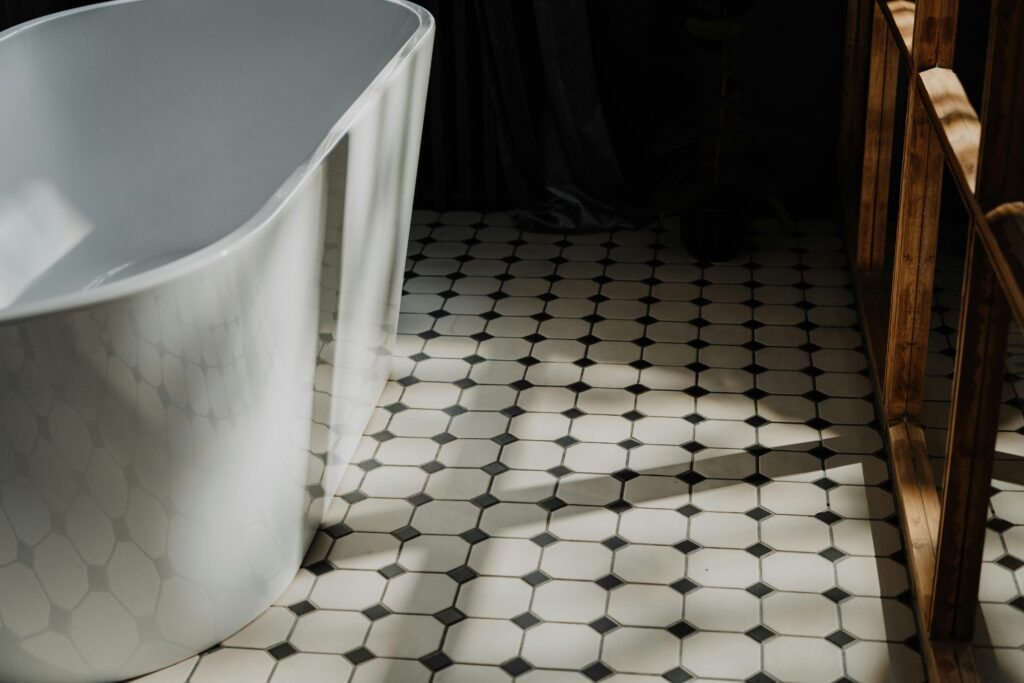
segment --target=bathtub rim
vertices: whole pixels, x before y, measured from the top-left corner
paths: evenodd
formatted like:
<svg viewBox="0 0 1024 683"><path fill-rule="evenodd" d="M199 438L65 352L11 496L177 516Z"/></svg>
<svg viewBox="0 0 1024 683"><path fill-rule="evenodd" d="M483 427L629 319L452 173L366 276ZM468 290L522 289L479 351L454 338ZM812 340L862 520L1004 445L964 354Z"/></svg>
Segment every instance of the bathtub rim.
<svg viewBox="0 0 1024 683"><path fill-rule="evenodd" d="M248 220L208 244L185 256L121 280L101 285L93 289L75 291L31 302L0 308L0 325L15 323L35 317L87 308L134 296L178 280L232 256L265 229L311 176L379 94L383 92L399 71L434 31L435 19L426 9L408 0L360 0L366 2L395 4L410 12L420 24L401 47L332 125L314 151L293 171ZM10 37L44 23L79 13L105 9L114 6L152 1L148 0L111 0L70 9L29 20L0 32L0 45Z"/></svg>

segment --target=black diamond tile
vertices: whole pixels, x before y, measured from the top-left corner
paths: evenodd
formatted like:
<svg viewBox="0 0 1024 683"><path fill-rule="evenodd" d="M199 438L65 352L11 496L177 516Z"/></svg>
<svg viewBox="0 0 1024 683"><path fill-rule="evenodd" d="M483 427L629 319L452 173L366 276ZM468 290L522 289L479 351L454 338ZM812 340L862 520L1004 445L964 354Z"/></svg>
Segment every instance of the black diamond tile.
<svg viewBox="0 0 1024 683"><path fill-rule="evenodd" d="M813 482L813 483L820 488L827 491L832 489L838 486L838 484L832 480L826 477L823 477Z"/></svg>
<svg viewBox="0 0 1024 683"><path fill-rule="evenodd" d="M441 336L440 334L432 330L428 330L418 334L419 337L425 340L433 339Z"/></svg>
<svg viewBox="0 0 1024 683"><path fill-rule="evenodd" d="M480 314L481 318L488 321L494 320L503 317L498 312L491 310L493 311L487 311Z"/></svg>
<svg viewBox="0 0 1024 683"><path fill-rule="evenodd" d="M817 417L806 421L804 424L814 429L819 430L823 430L827 429L832 426L832 423L819 417Z"/></svg>
<svg viewBox="0 0 1024 683"><path fill-rule="evenodd" d="M757 487L761 486L770 482L772 480L770 478L758 472L748 476L744 478L744 481L752 485Z"/></svg>
<svg viewBox="0 0 1024 683"><path fill-rule="evenodd" d="M756 507L744 513L749 517L758 521L771 516L772 513L765 509L761 507Z"/></svg>
<svg viewBox="0 0 1024 683"><path fill-rule="evenodd" d="M511 621L522 629L527 629L541 622L541 619L529 611L518 615L512 618Z"/></svg>
<svg viewBox="0 0 1024 683"><path fill-rule="evenodd" d="M382 466L380 462L376 460L371 458L358 463L358 467L364 471L368 472L376 469Z"/></svg>
<svg viewBox="0 0 1024 683"><path fill-rule="evenodd" d="M532 586L537 586L552 580L549 576L540 570L536 570L521 577L523 581L524 581Z"/></svg>
<svg viewBox="0 0 1024 683"><path fill-rule="evenodd" d="M762 598L771 593L774 589L762 582L758 582L746 588L745 590L756 597Z"/></svg>
<svg viewBox="0 0 1024 683"><path fill-rule="evenodd" d="M651 390L649 388L641 384L635 384L625 387L625 390L635 395L641 395Z"/></svg>
<svg viewBox="0 0 1024 683"><path fill-rule="evenodd" d="M769 421L759 416L756 415L746 419L744 422L750 426L759 427L769 424Z"/></svg>
<svg viewBox="0 0 1024 683"><path fill-rule="evenodd" d="M390 533L392 536L401 541L409 541L421 535L420 532L411 526L405 526Z"/></svg>
<svg viewBox="0 0 1024 683"><path fill-rule="evenodd" d="M609 632L619 627L617 623L605 616L603 616L593 621L588 624L592 629L602 634Z"/></svg>
<svg viewBox="0 0 1024 683"><path fill-rule="evenodd" d="M693 413L688 415L682 418L694 425L699 424L707 420L708 419L697 413Z"/></svg>
<svg viewBox="0 0 1024 683"><path fill-rule="evenodd" d="M629 362L629 366L635 369L642 370L647 369L653 367L653 364L643 359Z"/></svg>
<svg viewBox="0 0 1024 683"><path fill-rule="evenodd" d="M629 543L617 535L615 535L601 541L601 544L613 551L625 546Z"/></svg>
<svg viewBox="0 0 1024 683"><path fill-rule="evenodd" d="M353 531L349 526L340 522L331 526L325 528L322 530L333 539L339 539L352 533Z"/></svg>
<svg viewBox="0 0 1024 683"><path fill-rule="evenodd" d="M556 496L552 496L537 502L538 506L550 512L553 512L566 506L567 504L562 500Z"/></svg>
<svg viewBox="0 0 1024 683"><path fill-rule="evenodd" d="M358 490L355 490L342 495L342 499L351 504L357 503L367 499L368 497L366 494Z"/></svg>
<svg viewBox="0 0 1024 683"><path fill-rule="evenodd" d="M545 312L539 312L528 317L539 322L544 322L553 318L553 316Z"/></svg>
<svg viewBox="0 0 1024 683"><path fill-rule="evenodd" d="M762 543L756 543L744 549L749 553L757 557L761 557L773 551L772 549L766 545Z"/></svg>
<svg viewBox="0 0 1024 683"><path fill-rule="evenodd" d="M597 661L585 667L582 671L583 675L593 681L599 681L607 678L613 674L612 670L600 661Z"/></svg>
<svg viewBox="0 0 1024 683"><path fill-rule="evenodd" d="M809 454L822 460L825 460L833 456L836 452L831 449L824 446L818 446L808 450Z"/></svg>
<svg viewBox="0 0 1024 683"><path fill-rule="evenodd" d="M471 354L471 355L464 357L463 360L471 365L475 365L485 361L487 359L477 354Z"/></svg>
<svg viewBox="0 0 1024 683"><path fill-rule="evenodd" d="M587 346L593 345L600 342L601 339L593 335L588 334L580 337L576 340Z"/></svg>
<svg viewBox="0 0 1024 683"><path fill-rule="evenodd" d="M759 400L765 398L770 395L768 393L758 388L754 388L743 392L742 391L742 395L753 400Z"/></svg>
<svg viewBox="0 0 1024 683"><path fill-rule="evenodd" d="M700 398L709 394L710 391L702 387L696 386L692 386L683 390L683 394L684 393L694 398Z"/></svg>
<svg viewBox="0 0 1024 683"><path fill-rule="evenodd" d="M691 485L695 485L705 481L706 477L695 471L691 470L677 475L677 478L686 483ZM694 453L698 451L690 451Z"/></svg>
<svg viewBox="0 0 1024 683"><path fill-rule="evenodd" d="M692 675L684 669L680 667L676 667L662 674L662 678L671 683L685 683L693 679Z"/></svg>
<svg viewBox="0 0 1024 683"><path fill-rule="evenodd" d="M452 383L456 386L461 389L468 389L476 386L476 382L474 380L467 378L463 378Z"/></svg>
<svg viewBox="0 0 1024 683"><path fill-rule="evenodd" d="M814 516L821 521L830 525L842 521L843 518L830 510L826 510L815 514Z"/></svg>
<svg viewBox="0 0 1024 683"><path fill-rule="evenodd" d="M1007 554L995 561L999 564L1013 571L1015 571L1024 565L1024 561L1012 555Z"/></svg>
<svg viewBox="0 0 1024 683"><path fill-rule="evenodd" d="M988 528L999 533L1003 533L1013 527L1013 524L1001 518L994 517L987 522Z"/></svg>
<svg viewBox="0 0 1024 683"><path fill-rule="evenodd" d="M745 679L744 683L777 683L775 679L762 672Z"/></svg>
<svg viewBox="0 0 1024 683"><path fill-rule="evenodd" d="M394 414L402 412L408 409L408 406L400 402L398 402L385 406L385 410Z"/></svg>
<svg viewBox="0 0 1024 683"><path fill-rule="evenodd" d="M634 439L631 438L618 442L618 446L627 450L637 448L643 445L642 443Z"/></svg>
<svg viewBox="0 0 1024 683"><path fill-rule="evenodd" d="M509 470L509 467L500 462L493 462L486 465L481 468L484 472L492 476L497 476Z"/></svg>
<svg viewBox="0 0 1024 683"><path fill-rule="evenodd" d="M521 675L533 669L531 664L521 657L515 657L501 664L500 668L513 677Z"/></svg>
<svg viewBox="0 0 1024 683"><path fill-rule="evenodd" d="M442 463L435 461L429 461L419 466L421 470L431 474L445 469L445 467Z"/></svg>
<svg viewBox="0 0 1024 683"><path fill-rule="evenodd" d="M691 453L697 453L706 449L706 446L695 440L685 443L681 446Z"/></svg>
<svg viewBox="0 0 1024 683"><path fill-rule="evenodd" d="M423 656L418 661L431 671L436 672L448 667L453 664L452 660L442 651L436 651L436 652Z"/></svg>
<svg viewBox="0 0 1024 683"><path fill-rule="evenodd" d="M606 590L612 590L624 584L624 582L613 574L608 574L596 580L595 583Z"/></svg>
<svg viewBox="0 0 1024 683"><path fill-rule="evenodd" d="M378 620L391 614L391 611L381 604L377 604L362 611L362 614L372 621Z"/></svg>
<svg viewBox="0 0 1024 683"><path fill-rule="evenodd" d="M424 353L420 352L410 356L410 360L411 359L417 362L428 360L430 356Z"/></svg>
<svg viewBox="0 0 1024 683"><path fill-rule="evenodd" d="M478 577L478 573L466 565L462 565L447 572L448 576L460 584L465 583Z"/></svg>
<svg viewBox="0 0 1024 683"><path fill-rule="evenodd" d="M434 499L428 494L420 492L405 499L414 506L418 507L433 501Z"/></svg>
<svg viewBox="0 0 1024 683"><path fill-rule="evenodd" d="M641 475L630 469L627 468L616 471L612 475L614 478L622 482L627 482L640 476Z"/></svg>
<svg viewBox="0 0 1024 683"><path fill-rule="evenodd" d="M696 361L683 366L694 372L701 372L709 369L710 367L698 361Z"/></svg>
<svg viewBox="0 0 1024 683"><path fill-rule="evenodd" d="M684 620L681 620L667 627L668 631L678 638L684 638L697 630L693 626Z"/></svg>
<svg viewBox="0 0 1024 683"><path fill-rule="evenodd" d="M522 380L518 380L509 384L510 387L518 391L524 391L531 388L535 386L530 382L524 379Z"/></svg>
<svg viewBox="0 0 1024 683"><path fill-rule="evenodd" d="M535 536L530 539L532 542L541 547L545 547L560 540L551 534L546 532L543 532Z"/></svg>
<svg viewBox="0 0 1024 683"><path fill-rule="evenodd" d="M396 437L389 431L384 430L373 434L370 437L382 443L388 441Z"/></svg>
<svg viewBox="0 0 1024 683"><path fill-rule="evenodd" d="M509 433L504 433L495 436L491 438L491 440L501 446L505 446L518 441L518 438L513 435Z"/></svg>
<svg viewBox="0 0 1024 683"><path fill-rule="evenodd" d="M702 546L688 539L686 539L672 546L681 553L688 554L701 548Z"/></svg>
<svg viewBox="0 0 1024 683"><path fill-rule="evenodd" d="M645 417L645 415L635 410L633 410L623 414L622 417L632 422L636 421Z"/></svg>
<svg viewBox="0 0 1024 683"><path fill-rule="evenodd" d="M585 368L590 367L597 364L596 362L588 358L583 358L573 361L573 364L578 367Z"/></svg>
<svg viewBox="0 0 1024 683"><path fill-rule="evenodd" d="M554 442L558 445L563 448L568 448L580 442L572 436L566 435L555 440Z"/></svg>
<svg viewBox="0 0 1024 683"><path fill-rule="evenodd" d="M371 651L364 647L360 647L343 654L352 664L357 665L357 666L365 662L375 658L375 656Z"/></svg>
<svg viewBox="0 0 1024 683"><path fill-rule="evenodd" d="M469 411L461 406L455 405L443 409L443 413L444 412L450 416L457 416L465 413Z"/></svg>
<svg viewBox="0 0 1024 683"><path fill-rule="evenodd" d="M287 642L283 642L268 649L268 653L276 660L280 660L290 656L296 653L297 649Z"/></svg>
<svg viewBox="0 0 1024 683"><path fill-rule="evenodd" d="M557 465L547 470L548 473L557 478L563 477L573 473L573 470L563 465Z"/></svg>
<svg viewBox="0 0 1024 683"><path fill-rule="evenodd" d="M421 381L417 378L412 376L408 376L402 378L398 380L398 383L404 387L408 387L419 383Z"/></svg>
<svg viewBox="0 0 1024 683"><path fill-rule="evenodd" d="M293 612L297 616L302 616L316 610L316 608L309 602L304 600L289 606L289 610Z"/></svg>
<svg viewBox="0 0 1024 683"><path fill-rule="evenodd" d="M744 451L758 458L766 454L771 452L771 449L765 447L760 445L755 444L744 448Z"/></svg>
<svg viewBox="0 0 1024 683"><path fill-rule="evenodd" d="M524 340L533 344L539 343L547 340L547 337L537 333L535 333L524 337Z"/></svg>
<svg viewBox="0 0 1024 683"><path fill-rule="evenodd" d="M465 619L466 615L458 609L454 607L449 607L433 614L434 618L443 624L449 626L459 622Z"/></svg>
<svg viewBox="0 0 1024 683"><path fill-rule="evenodd" d="M688 578L684 578L670 584L670 587L681 594L684 595L700 587Z"/></svg>
<svg viewBox="0 0 1024 683"><path fill-rule="evenodd" d="M822 593L825 597L834 602L839 603L850 597L850 594L838 587L834 587Z"/></svg>
<svg viewBox="0 0 1024 683"><path fill-rule="evenodd" d="M541 361L531 356L528 356L517 359L517 362L527 367L539 364Z"/></svg>
<svg viewBox="0 0 1024 683"><path fill-rule="evenodd" d="M500 502L495 496L489 493L486 493L476 496L469 501L481 509L485 509L494 505Z"/></svg>
<svg viewBox="0 0 1024 683"><path fill-rule="evenodd" d="M744 633L749 637L759 643L763 643L776 635L773 631L762 625L758 625Z"/></svg>
<svg viewBox="0 0 1024 683"><path fill-rule="evenodd" d="M457 440L455 436L447 432L445 432L432 437L432 440L440 445L443 445L451 442L452 441Z"/></svg>
<svg viewBox="0 0 1024 683"><path fill-rule="evenodd" d="M620 499L611 502L605 505L605 508L618 514L621 514L633 508L633 506L625 500Z"/></svg>
<svg viewBox="0 0 1024 683"><path fill-rule="evenodd" d="M841 648L842 648L857 640L851 635L841 629L825 637L826 639Z"/></svg>
<svg viewBox="0 0 1024 683"><path fill-rule="evenodd" d="M576 419L587 414L577 408L573 408L563 411L561 414L566 417L572 419Z"/></svg>
<svg viewBox="0 0 1024 683"><path fill-rule="evenodd" d="M686 504L677 509L677 512L687 517L691 517L703 511L698 507L692 504Z"/></svg>
<svg viewBox="0 0 1024 683"><path fill-rule="evenodd" d="M407 571L402 567L395 563L393 563L378 570L379 573L386 578L390 579L405 573Z"/></svg>
<svg viewBox="0 0 1024 683"><path fill-rule="evenodd" d="M459 534L460 538L471 544L475 544L483 541L491 537L487 533L478 528L474 528L465 531Z"/></svg>
<svg viewBox="0 0 1024 683"><path fill-rule="evenodd" d="M829 398L827 394L814 390L802 394L802 397L806 399L814 402L819 403Z"/></svg>
<svg viewBox="0 0 1024 683"><path fill-rule="evenodd" d="M1024 596L1019 596L1012 601L1011 600L1009 604L1019 610L1024 611Z"/></svg>
<svg viewBox="0 0 1024 683"><path fill-rule="evenodd" d="M506 417L513 418L522 415L527 411L518 406L510 406L499 411L499 412Z"/></svg>
<svg viewBox="0 0 1024 683"><path fill-rule="evenodd" d="M580 381L569 384L566 388L575 393L581 393L586 391L592 388L592 387L584 382Z"/></svg>
<svg viewBox="0 0 1024 683"><path fill-rule="evenodd" d="M325 574L334 570L334 566L324 559L320 561L304 567L309 571L315 575L318 576Z"/></svg>
<svg viewBox="0 0 1024 683"><path fill-rule="evenodd" d="M833 547L822 550L818 554L822 557L832 562L836 562L846 556L843 552Z"/></svg>

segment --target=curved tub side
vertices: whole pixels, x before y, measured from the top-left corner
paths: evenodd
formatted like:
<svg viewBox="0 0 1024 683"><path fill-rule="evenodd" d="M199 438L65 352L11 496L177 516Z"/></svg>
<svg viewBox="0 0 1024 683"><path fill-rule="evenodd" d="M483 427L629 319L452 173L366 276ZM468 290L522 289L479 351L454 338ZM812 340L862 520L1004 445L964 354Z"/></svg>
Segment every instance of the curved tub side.
<svg viewBox="0 0 1024 683"><path fill-rule="evenodd" d="M164 667L218 643L260 614L291 582L387 379L395 335L433 35L431 28L357 115L340 143L301 180L274 214L224 258L212 260L184 276L106 303L0 324L0 681L99 682L123 679Z"/></svg>
<svg viewBox="0 0 1024 683"><path fill-rule="evenodd" d="M328 159L328 181L331 186L327 246L323 284L323 302L329 302L321 318L321 337L332 341L324 346L317 361L320 399L329 402L326 436L329 451L323 485L328 504L368 424L389 376L397 328L426 95L434 35L432 26L418 47L374 102L364 110Z"/></svg>

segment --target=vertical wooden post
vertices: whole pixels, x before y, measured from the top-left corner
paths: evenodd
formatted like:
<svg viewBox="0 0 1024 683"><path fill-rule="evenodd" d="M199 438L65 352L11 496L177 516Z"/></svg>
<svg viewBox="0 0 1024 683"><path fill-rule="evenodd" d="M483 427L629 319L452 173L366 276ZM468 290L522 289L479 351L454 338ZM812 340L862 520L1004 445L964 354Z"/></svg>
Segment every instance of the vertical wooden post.
<svg viewBox="0 0 1024 683"><path fill-rule="evenodd" d="M1002 387L1009 319L1008 304L973 225L969 237L947 449L946 473L931 614L927 628L932 639L970 640L973 633ZM993 0L981 122L982 129L977 194L983 208L1024 197L1024 102L1024 95L1018 86L1024 76L1024 4L1017 0ZM996 233L1020 230L1013 212L997 210L989 214L990 229Z"/></svg>
<svg viewBox="0 0 1024 683"><path fill-rule="evenodd" d="M1010 309L973 226L969 234L954 378L949 434L947 439L944 487L931 612L928 627L932 640L970 639L977 600L993 464L993 457L1001 400Z"/></svg>
<svg viewBox="0 0 1024 683"><path fill-rule="evenodd" d="M883 389L886 420L893 422L909 419L919 422L922 410L925 374L944 157L915 87L910 87L902 171L889 332ZM957 9L956 0L921 0L916 4L913 46L914 73L935 66L949 67L952 61Z"/></svg>
<svg viewBox="0 0 1024 683"><path fill-rule="evenodd" d="M881 270L883 266L887 221L895 107L901 58L900 51L890 32L888 23L876 3L872 3L872 24L868 90L865 123L863 162L858 221L854 252L854 266L860 270Z"/></svg>

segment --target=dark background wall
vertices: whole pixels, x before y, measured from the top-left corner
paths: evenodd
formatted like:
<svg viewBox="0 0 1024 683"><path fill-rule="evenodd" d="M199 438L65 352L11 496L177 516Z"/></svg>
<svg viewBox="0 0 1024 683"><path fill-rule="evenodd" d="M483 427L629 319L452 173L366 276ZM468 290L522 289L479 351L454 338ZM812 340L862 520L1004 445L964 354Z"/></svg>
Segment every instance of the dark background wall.
<svg viewBox="0 0 1024 683"><path fill-rule="evenodd" d="M719 98L721 50L688 34L685 22L694 17L726 19L743 30L728 41L730 164L751 181L776 196L797 216L833 214L837 195L836 150L845 6L844 2L734 0L422 0L437 19L437 37L417 196L418 206L499 209L542 203L560 188L592 198L606 214L644 217L670 203L676 186L694 174L696 160L706 158ZM0 27L89 2L78 0L0 0Z"/></svg>

